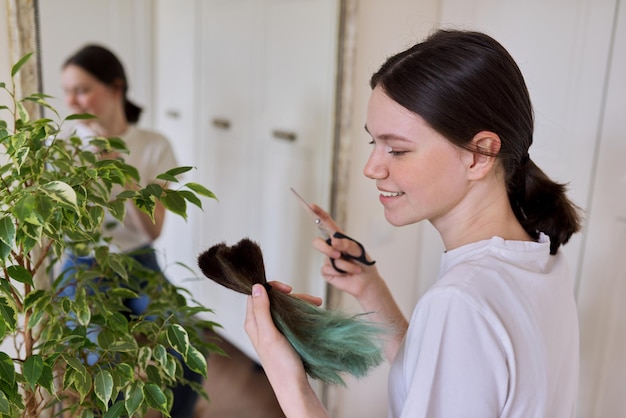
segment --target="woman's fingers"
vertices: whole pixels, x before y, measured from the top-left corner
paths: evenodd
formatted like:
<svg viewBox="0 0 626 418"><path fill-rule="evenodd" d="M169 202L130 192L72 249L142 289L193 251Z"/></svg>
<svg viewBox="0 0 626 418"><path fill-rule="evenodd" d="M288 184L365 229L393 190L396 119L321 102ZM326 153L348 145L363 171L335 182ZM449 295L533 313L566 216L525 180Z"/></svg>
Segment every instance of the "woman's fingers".
<svg viewBox="0 0 626 418"><path fill-rule="evenodd" d="M304 301L316 306L321 306L323 302L322 298L307 294L292 294L292 296L296 297Z"/></svg>
<svg viewBox="0 0 626 418"><path fill-rule="evenodd" d="M293 288L289 285L278 281L269 281L268 283L272 288L272 290L277 290L283 293L287 294L291 293L292 289Z"/></svg>
<svg viewBox="0 0 626 418"><path fill-rule="evenodd" d="M277 281L269 281L268 283L271 287L271 291L278 291L286 294L290 294L293 296L303 300L314 305L319 306L324 302L321 298L312 295L306 294L293 294L291 293L293 289L290 285Z"/></svg>
<svg viewBox="0 0 626 418"><path fill-rule="evenodd" d="M252 297L248 299L246 309L245 330L260 355L263 348L260 344L261 337L266 338L278 332L275 327L272 320L269 308L269 300L265 289L262 285L256 284L252 286Z"/></svg>

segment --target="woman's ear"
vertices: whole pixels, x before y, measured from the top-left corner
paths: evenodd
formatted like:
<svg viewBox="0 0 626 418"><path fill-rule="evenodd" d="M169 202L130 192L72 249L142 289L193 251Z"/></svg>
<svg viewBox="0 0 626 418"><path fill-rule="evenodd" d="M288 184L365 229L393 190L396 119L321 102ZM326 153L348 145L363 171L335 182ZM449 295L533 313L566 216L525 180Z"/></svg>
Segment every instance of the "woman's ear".
<svg viewBox="0 0 626 418"><path fill-rule="evenodd" d="M124 93L125 85L124 81L120 78L116 78L110 85L111 89L122 97L124 97L125 91Z"/></svg>
<svg viewBox="0 0 626 418"><path fill-rule="evenodd" d="M470 154L469 164L467 164L469 179L476 180L483 178L493 170L496 164L498 154L501 147L501 141L498 135L489 131L481 131L475 135L470 144L469 149L475 151L468 151Z"/></svg>

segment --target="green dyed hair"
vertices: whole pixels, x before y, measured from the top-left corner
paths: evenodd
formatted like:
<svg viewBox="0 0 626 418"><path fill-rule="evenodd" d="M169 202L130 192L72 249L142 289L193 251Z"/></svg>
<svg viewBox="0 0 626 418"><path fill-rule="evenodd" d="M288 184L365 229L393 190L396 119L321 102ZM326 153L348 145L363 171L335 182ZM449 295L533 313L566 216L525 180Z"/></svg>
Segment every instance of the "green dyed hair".
<svg viewBox="0 0 626 418"><path fill-rule="evenodd" d="M294 296L269 289L268 294L270 302L270 311L275 325L291 344L302 360L306 372L310 377L328 383L345 385L341 375L345 372L357 377L365 376L369 370L382 362L382 335L387 332L380 324L365 320L366 314L348 316L340 312L320 308ZM230 248L224 242L216 245L198 256L198 264L204 275L223 286L250 296L252 287L256 282L268 288L261 249L255 242L246 238Z"/></svg>

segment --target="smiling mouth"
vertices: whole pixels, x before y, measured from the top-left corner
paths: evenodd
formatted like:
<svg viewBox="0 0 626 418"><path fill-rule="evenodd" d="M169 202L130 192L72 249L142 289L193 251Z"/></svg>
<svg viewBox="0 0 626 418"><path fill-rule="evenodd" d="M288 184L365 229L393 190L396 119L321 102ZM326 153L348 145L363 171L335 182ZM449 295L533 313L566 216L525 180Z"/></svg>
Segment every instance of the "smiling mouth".
<svg viewBox="0 0 626 418"><path fill-rule="evenodd" d="M381 195L384 197L396 197L400 196L404 194L404 192L381 192Z"/></svg>

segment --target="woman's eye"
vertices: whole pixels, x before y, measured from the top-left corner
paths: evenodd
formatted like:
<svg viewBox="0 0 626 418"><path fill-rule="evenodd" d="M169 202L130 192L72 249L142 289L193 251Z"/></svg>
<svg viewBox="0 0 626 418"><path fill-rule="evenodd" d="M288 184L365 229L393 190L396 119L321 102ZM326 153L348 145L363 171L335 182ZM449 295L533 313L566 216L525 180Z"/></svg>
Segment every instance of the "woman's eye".
<svg viewBox="0 0 626 418"><path fill-rule="evenodd" d="M387 146L386 148L386 152L391 155L394 156L400 156L406 153L406 151L402 151L394 150L391 146Z"/></svg>

